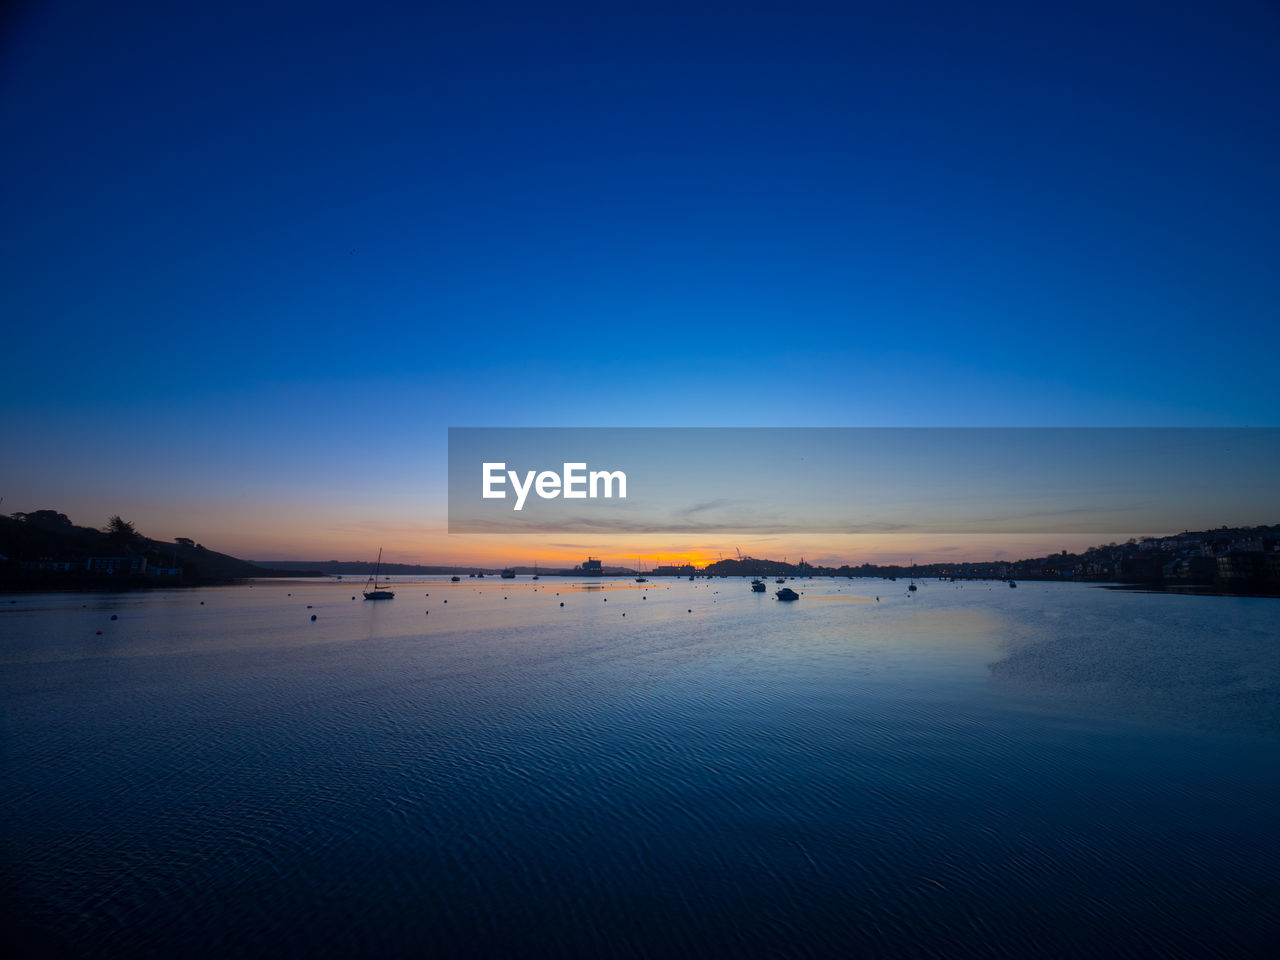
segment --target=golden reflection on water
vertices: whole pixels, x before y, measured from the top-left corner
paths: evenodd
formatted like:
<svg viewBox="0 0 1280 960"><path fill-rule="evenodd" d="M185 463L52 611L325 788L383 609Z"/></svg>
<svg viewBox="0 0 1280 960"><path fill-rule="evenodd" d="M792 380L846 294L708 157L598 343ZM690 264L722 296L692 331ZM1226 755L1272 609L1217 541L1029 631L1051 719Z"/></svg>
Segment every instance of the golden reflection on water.
<svg viewBox="0 0 1280 960"><path fill-rule="evenodd" d="M499 580L495 583L486 583L487 587L501 587L503 591L520 592L548 592L563 593L586 592L606 592L636 590L654 591L671 589L676 584L670 583L655 583L651 582L642 584L624 581L613 581L598 583L544 581L536 583L528 582L523 583ZM455 588L463 584L449 584L448 586Z"/></svg>

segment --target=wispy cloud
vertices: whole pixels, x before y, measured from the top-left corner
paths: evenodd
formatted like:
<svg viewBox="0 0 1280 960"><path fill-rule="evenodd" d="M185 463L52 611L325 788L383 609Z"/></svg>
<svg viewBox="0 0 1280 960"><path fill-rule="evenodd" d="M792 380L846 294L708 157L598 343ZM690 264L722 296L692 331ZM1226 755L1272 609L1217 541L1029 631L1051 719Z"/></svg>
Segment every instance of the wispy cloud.
<svg viewBox="0 0 1280 960"><path fill-rule="evenodd" d="M741 504L743 501L727 498L721 498L696 504L676 511L677 515L688 516L737 504Z"/></svg>

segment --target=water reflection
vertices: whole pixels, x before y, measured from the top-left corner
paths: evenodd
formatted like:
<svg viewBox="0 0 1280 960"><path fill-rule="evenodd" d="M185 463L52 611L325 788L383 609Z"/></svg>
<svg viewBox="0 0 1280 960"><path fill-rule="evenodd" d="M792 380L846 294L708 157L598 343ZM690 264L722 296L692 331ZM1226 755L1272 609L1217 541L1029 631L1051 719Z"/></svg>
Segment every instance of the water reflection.
<svg viewBox="0 0 1280 960"><path fill-rule="evenodd" d="M394 601L351 601L351 583L300 582L123 596L26 598L0 615L0 694L5 704L5 841L15 900L30 926L82 954L528 954L591 955L629 949L638 954L1047 955L1067 943L1078 953L1257 954L1273 926L1280 684L1275 608L1264 600L1123 594L1055 583L994 591L929 583L910 598L879 582L796 582L805 594L791 605L750 593L745 582L449 582L427 578L398 582Z"/></svg>

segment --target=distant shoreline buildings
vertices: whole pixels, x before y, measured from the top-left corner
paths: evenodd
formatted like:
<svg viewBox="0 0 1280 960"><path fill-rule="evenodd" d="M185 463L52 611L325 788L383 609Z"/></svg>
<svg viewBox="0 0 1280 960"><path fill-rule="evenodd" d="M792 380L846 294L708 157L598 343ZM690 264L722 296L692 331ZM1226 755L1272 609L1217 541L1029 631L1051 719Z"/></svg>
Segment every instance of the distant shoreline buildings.
<svg viewBox="0 0 1280 960"><path fill-rule="evenodd" d="M1280 525L1245 528L1230 528L1160 537L1133 538L1126 542L1101 545L1075 555L1064 551L1055 555L1015 561L969 561L911 565L860 564L831 567L747 557L719 560L700 569L688 564L655 567L650 576L735 576L900 577L912 575L927 578L1038 580L1100 582L1160 585L1270 585L1280 590Z"/></svg>
<svg viewBox="0 0 1280 960"><path fill-rule="evenodd" d="M559 571L558 575L569 576L576 576L599 577L605 576L602 561L596 558L588 557L583 563L569 570L563 570Z"/></svg>
<svg viewBox="0 0 1280 960"><path fill-rule="evenodd" d="M911 565L862 564L834 567L740 556L716 561L700 568L692 564L667 564L645 571L649 577L819 577L874 578L915 576L919 578L1077 581L1164 586L1212 586L1280 594L1280 529L1279 525L1229 528L1112 542L1074 554L1066 552L1016 561L969 561ZM253 563L210 551L186 537L168 543L151 540L129 530L112 533L72 525L64 515L49 510L0 518L0 590L32 590L224 582L251 577L337 575L367 568L366 563L292 561ZM588 556L582 563L553 575L589 578L631 575L636 572L625 566L605 566L601 559ZM457 567L398 564L392 572L401 575L428 575L457 572ZM528 567L510 567L510 576L530 574Z"/></svg>

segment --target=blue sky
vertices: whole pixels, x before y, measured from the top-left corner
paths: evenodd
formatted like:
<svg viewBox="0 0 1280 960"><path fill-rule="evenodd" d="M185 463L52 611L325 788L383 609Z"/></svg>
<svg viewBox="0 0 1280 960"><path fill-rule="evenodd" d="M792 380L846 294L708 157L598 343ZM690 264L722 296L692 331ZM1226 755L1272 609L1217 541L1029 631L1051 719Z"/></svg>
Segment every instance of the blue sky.
<svg viewBox="0 0 1280 960"><path fill-rule="evenodd" d="M202 511L214 497L335 509L381 486L388 503L415 504L428 528L442 518L445 428L454 425L1277 425L1280 395L1273 385L1280 298L1280 11L1263 2L1040 4L652 5L317 4L101 5L53 1L21 5L5 22L0 83L3 307L5 510L57 507L91 523L128 493L144 530L160 499Z"/></svg>

